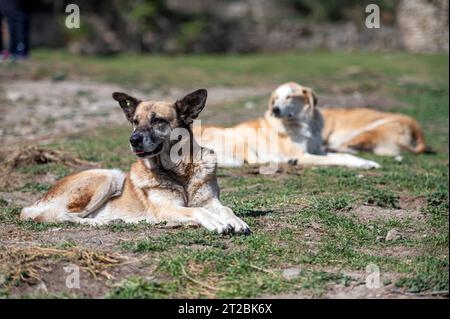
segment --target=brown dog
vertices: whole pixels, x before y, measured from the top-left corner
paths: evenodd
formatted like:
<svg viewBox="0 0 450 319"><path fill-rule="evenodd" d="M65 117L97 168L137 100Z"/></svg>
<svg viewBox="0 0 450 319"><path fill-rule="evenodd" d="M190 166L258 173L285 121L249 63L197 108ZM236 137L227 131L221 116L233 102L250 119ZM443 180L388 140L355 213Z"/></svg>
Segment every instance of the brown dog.
<svg viewBox="0 0 450 319"><path fill-rule="evenodd" d="M137 162L133 164L129 173L125 174L118 170L97 169L84 171L64 178L56 183L41 199L31 206L23 209L20 218L46 222L76 222L96 225L118 220L129 222L147 221L154 223L164 221L185 224L196 224L221 233L241 233L246 234L250 232L247 224L237 217L230 208L223 206L219 200L219 190L216 177L216 163L215 154L208 149L199 147L192 138L191 124L205 106L207 91L203 89L191 93L174 103L151 101L142 101L123 93L114 93L113 98L118 101L127 118L133 125L133 132L130 139L130 146L138 158ZM170 152L173 146L193 151L176 156ZM177 130L186 130L188 138L179 140Z"/></svg>

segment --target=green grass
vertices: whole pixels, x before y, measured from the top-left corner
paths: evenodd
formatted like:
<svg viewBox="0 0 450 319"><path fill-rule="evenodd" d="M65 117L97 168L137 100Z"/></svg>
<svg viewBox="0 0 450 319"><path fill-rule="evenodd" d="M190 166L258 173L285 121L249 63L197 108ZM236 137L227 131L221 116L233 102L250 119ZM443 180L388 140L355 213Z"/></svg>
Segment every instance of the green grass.
<svg viewBox="0 0 450 319"><path fill-rule="evenodd" d="M319 276L314 272L309 270L301 273L299 277L289 281L282 278L280 272L271 270L277 263L278 257L285 261L289 258L293 258L293 250L284 250L273 241L273 237L268 234L258 234L248 237L233 237L226 239L200 231L200 236L190 232L181 232L174 236L176 240L170 239L172 246L163 238L164 247L155 246L155 240L150 244L148 240L137 242L133 248L135 252L146 253L160 251L160 260L158 268L158 273L170 276L174 285L177 283L177 294L183 295L192 291L192 284L198 281L206 283L206 289L216 291L218 297L252 297L259 293L274 293L292 290L306 282L305 289L320 290L326 282L342 280L341 274L330 274ZM204 247L194 249L190 247L193 243Z"/></svg>
<svg viewBox="0 0 450 319"><path fill-rule="evenodd" d="M69 170L66 166L62 164L51 163L47 163L45 164L39 164L29 165L18 169L19 172L23 174L35 175L39 175L48 173L52 173L56 175L57 178L61 178L69 174Z"/></svg>
<svg viewBox="0 0 450 319"><path fill-rule="evenodd" d="M394 193L390 191L382 189L369 189L369 190L366 196L366 203L370 205L377 205L375 206L383 207L398 208L398 196Z"/></svg>
<svg viewBox="0 0 450 319"><path fill-rule="evenodd" d="M159 87L189 87L223 85L274 85L287 80L301 81L319 91L330 93L330 86L335 85L342 89L355 87L362 92L376 92L408 107L399 109L395 104L390 108L413 116L423 125L428 144L438 153L417 156L406 153L401 163L390 158L364 153L359 155L382 163L382 169L365 171L337 168L304 168L296 174L256 175L253 167L218 170L222 200L250 225L253 231L252 236L220 236L201 229L183 228L152 233L144 238L124 240L116 249L151 261L156 268L151 278L137 275L123 280L112 288L106 296L110 298L221 297L254 297L269 294L294 293L323 296L331 285L348 285L354 283L343 271L363 271L371 262L379 266L383 285L393 284L412 293L448 290L449 199L448 194L448 95L448 55L415 55L403 53L336 53L320 52L227 56L178 56L172 57L123 55L112 58L79 57L56 51L39 50L34 53L34 72L40 77L48 77L57 72L66 72L69 78L88 77L92 79L109 81L150 90ZM86 160L99 162L105 167L117 167L127 170L135 158L128 151L127 141L130 133L129 127L108 127L55 141L49 147L69 151ZM39 231L56 226L17 221L18 207L0 200L0 221L14 223L28 230ZM62 178L70 172L64 166L49 164L23 167L19 173L35 176L51 172ZM123 233L140 234L151 228L148 224L127 225L119 223L102 227L121 237ZM357 208L368 205L386 214L362 219L355 212ZM392 242L380 241L391 228L396 228L404 235L403 239ZM232 102L225 105L224 109L239 118L244 115L241 103ZM41 193L49 186L38 183L28 183L20 191ZM301 268L300 276L288 281L282 276L283 270L290 267ZM392 212L398 210L410 211L412 215L398 218ZM351 66L359 66L360 73L349 75L345 72ZM399 80L408 77L420 80L409 83ZM261 97L254 97L254 103L266 103ZM393 273L397 276L392 280L382 276ZM50 61L58 61L53 68L46 64Z"/></svg>
<svg viewBox="0 0 450 319"><path fill-rule="evenodd" d="M158 283L144 280L144 279L135 277L124 280L117 287L113 288L112 292L107 295L107 298L116 299L144 299L163 298L177 291L177 287L172 283L169 284L165 283Z"/></svg>
<svg viewBox="0 0 450 319"><path fill-rule="evenodd" d="M53 78L63 74L65 78L87 77L98 80L118 83L128 86L137 86L149 90L160 87L170 86L197 87L201 86L226 85L233 86L266 84L273 85L292 80L310 84L311 83L319 84L329 80L341 80L350 66L358 66L361 70L360 74L350 76L347 80L360 83L362 80L379 85L381 79L395 79L407 76L420 77L425 80L443 79L448 78L448 70L442 66L448 62L448 55L413 55L405 53L389 53L383 54L364 52L355 52L351 53L318 51L304 52L237 55L209 55L169 56L124 54L112 57L83 57L62 51L44 50L33 50L33 76ZM18 72L26 72L19 67Z"/></svg>
<svg viewBox="0 0 450 319"><path fill-rule="evenodd" d="M449 268L448 259L429 257L420 257L415 260L416 264L413 270L413 276L405 277L397 281L396 285L400 287L405 287L412 292L420 292L428 290L437 291L448 290L449 276L448 271L441 271Z"/></svg>

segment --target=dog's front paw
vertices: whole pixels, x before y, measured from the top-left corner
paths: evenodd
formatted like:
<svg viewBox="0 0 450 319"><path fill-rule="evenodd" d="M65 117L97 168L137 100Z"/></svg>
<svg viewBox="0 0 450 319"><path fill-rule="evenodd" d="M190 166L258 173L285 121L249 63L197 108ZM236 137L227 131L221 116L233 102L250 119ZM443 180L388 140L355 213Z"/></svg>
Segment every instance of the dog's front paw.
<svg viewBox="0 0 450 319"><path fill-rule="evenodd" d="M220 216L222 217L225 222L233 227L233 233L236 234L250 235L251 231L248 225L241 219L235 215L233 211L229 208L227 207L223 207L220 212Z"/></svg>
<svg viewBox="0 0 450 319"><path fill-rule="evenodd" d="M251 231L248 225L242 220L239 217L235 216L232 218L227 219L227 223L231 225L232 225L232 230L234 234L250 235L251 233Z"/></svg>
<svg viewBox="0 0 450 319"><path fill-rule="evenodd" d="M246 223L236 216L230 208L222 206L219 211L214 213L204 208L199 208L195 214L195 218L196 222L209 230L218 232L220 234L240 234L247 235L251 234L250 228Z"/></svg>
<svg viewBox="0 0 450 319"><path fill-rule="evenodd" d="M374 169L381 168L381 165L376 162L368 160L365 160L364 163L361 164L361 168L366 169Z"/></svg>
<svg viewBox="0 0 450 319"><path fill-rule="evenodd" d="M196 222L200 225L206 228L211 231L215 231L220 234L230 234L234 233L234 226L224 221L220 216L213 214L206 209L200 207L196 212L194 216Z"/></svg>

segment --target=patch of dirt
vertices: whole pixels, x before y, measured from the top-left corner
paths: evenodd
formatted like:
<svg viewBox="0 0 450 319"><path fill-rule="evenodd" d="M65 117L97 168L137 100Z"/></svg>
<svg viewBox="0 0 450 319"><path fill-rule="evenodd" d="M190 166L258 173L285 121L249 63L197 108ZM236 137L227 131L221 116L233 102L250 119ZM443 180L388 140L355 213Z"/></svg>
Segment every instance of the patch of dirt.
<svg viewBox="0 0 450 319"><path fill-rule="evenodd" d="M358 86L352 87L345 87L345 85L333 85L331 86L327 86L327 92L318 96L318 104L319 108L359 108L363 107L367 108L371 108L383 111L388 111L394 109L407 109L410 105L396 101L378 90L374 89L368 91L366 90L361 90Z"/></svg>
<svg viewBox="0 0 450 319"><path fill-rule="evenodd" d="M321 95L319 99L319 108L327 109L330 108L370 108L379 110L383 111L390 110L394 108L398 108L398 102L394 102L393 100L386 97L380 97L379 95L371 94L362 94L356 91L352 93L339 93L335 95ZM401 108L408 108L404 104Z"/></svg>
<svg viewBox="0 0 450 319"><path fill-rule="evenodd" d="M286 294L268 295L263 295L259 296L259 298L264 299L311 299L314 297L310 295L303 293L284 293Z"/></svg>
<svg viewBox="0 0 450 319"><path fill-rule="evenodd" d="M400 208L398 209L386 208L375 206L362 205L353 209L345 214L355 215L360 222L368 223L380 219L384 220L386 219L405 220L409 219L422 220L426 217L419 209L408 209Z"/></svg>
<svg viewBox="0 0 450 319"><path fill-rule="evenodd" d="M423 295L408 293L402 290L398 289L393 285L389 285L378 288L372 289L367 288L363 283L358 285L352 286L337 285L330 287L326 294L323 298L334 299L398 299L402 299L433 298L433 295Z"/></svg>
<svg viewBox="0 0 450 319"><path fill-rule="evenodd" d="M416 256L420 256L423 252L416 248L402 245L401 246L397 245L391 245L389 246L385 246L379 249L370 249L372 250L361 249L360 252L373 256L382 257L393 257L406 260L410 260Z"/></svg>
<svg viewBox="0 0 450 319"><path fill-rule="evenodd" d="M324 294L319 294L319 297L327 299L376 299L380 298L387 299L406 299L429 298L445 298L446 296L436 295L432 293L424 293L418 294L410 293L401 288L397 288L393 283L401 277L398 273L390 273L381 271L379 279L380 287L378 288L368 288L366 285L366 278L368 274L363 271L344 271L337 269L315 269L333 273L339 273L347 277L349 280L347 285L335 283L331 283L327 285ZM274 299L309 299L318 297L314 291L304 291L306 292L294 293L287 293L272 295L262 295L261 298Z"/></svg>
<svg viewBox="0 0 450 319"><path fill-rule="evenodd" d="M326 94L319 94L319 106L325 108L347 108L364 107L387 111L394 109L406 109L410 106L405 103L398 102L391 98L387 92L385 92L380 84L390 79L380 75L363 69L355 65L350 65L334 79L335 83L328 81L321 81L317 84L323 89L326 90ZM398 79L398 83L406 84L407 83L420 83L416 81L427 81L422 78L411 78L403 77Z"/></svg>
<svg viewBox="0 0 450 319"><path fill-rule="evenodd" d="M400 194L398 202L398 208L387 208L369 205L364 204L354 208L347 213L355 216L362 222L371 222L380 219L384 220L388 219L401 220L399 221L411 219L419 221L423 221L427 217L422 208L427 208L427 199L423 196L412 196L404 194Z"/></svg>
<svg viewBox="0 0 450 319"><path fill-rule="evenodd" d="M13 296L24 296L51 293L61 294L63 293L98 298L104 297L117 284L127 277L136 276L154 280L152 275L156 267L157 260L149 260L145 256L132 253L122 248L122 243L145 239L176 231L166 227L158 225L146 227L141 227L137 230L127 230L113 231L107 228L86 226L68 227L62 224L49 229L38 231L12 223L3 223L0 229L0 246L7 247L10 256L0 256L0 274L5 274L13 272L18 276L19 284L11 286L9 292ZM66 280L69 274L64 268L70 265L76 265L80 267L80 289L74 289L66 287ZM16 269L27 271L30 275L20 279L20 273L15 272ZM0 275L0 287L3 279Z"/></svg>
<svg viewBox="0 0 450 319"><path fill-rule="evenodd" d="M77 227L67 227L68 224L61 224L47 230L34 231L22 228L13 223L4 223L0 229L0 245L14 245L21 241L25 243L31 240L37 245L41 245L45 246L52 245L59 245L63 243L67 243L91 249L96 249L117 251L117 247L121 247L122 244L129 241L134 241L147 239L151 237L155 237L175 231L174 227L168 226L163 224L159 225L151 225L139 227L139 229L133 229L133 231L121 230L113 231L106 227L98 227L77 225Z"/></svg>
<svg viewBox="0 0 450 319"><path fill-rule="evenodd" d="M102 275L109 279L113 276L109 275L108 269L121 264L130 258L118 254L99 251L90 251L77 247L72 247L63 249L59 248L40 247L36 246L27 247L15 246L8 247L0 253L0 272L8 278L12 284L18 281L34 283L41 281L40 271L48 272L47 267L38 264L43 260L56 258L65 259L71 261L77 261L79 265L94 276Z"/></svg>
<svg viewBox="0 0 450 319"><path fill-rule="evenodd" d="M411 196L402 194L399 198L399 202L398 203L400 208L407 210L413 210L418 211L422 208L426 208L428 204L425 196Z"/></svg>
<svg viewBox="0 0 450 319"><path fill-rule="evenodd" d="M108 292L110 288L105 279L101 277L94 277L88 272L84 270L80 270L79 275L79 288L75 287L71 288L66 285L66 281L69 275L73 274L73 264L67 262L55 261L46 265L49 271L42 273L39 282L35 283L22 283L19 285L12 287L9 292L11 296L38 296L48 294L66 294L74 297L80 295L92 297L101 297Z"/></svg>
<svg viewBox="0 0 450 319"><path fill-rule="evenodd" d="M154 271L156 267L153 265L148 265L139 261L120 265L110 269L108 274L112 277L108 280L103 276L94 276L89 272L83 269L80 270L80 275L79 288L71 288L66 285L66 280L71 273L69 268L65 268L72 266L77 263L72 263L60 261L55 261L51 266L51 271L42 273L40 282L35 284L24 283L11 289L10 294L14 296L27 296L34 295L38 296L41 294L52 293L72 295L80 297L80 296L94 298L103 298L110 292L112 288L120 283L124 278L138 276L150 280L154 278L150 276Z"/></svg>
<svg viewBox="0 0 450 319"><path fill-rule="evenodd" d="M408 293L405 289L396 287L394 283L402 277L400 273L386 272L380 269L379 281L380 287L378 288L370 288L366 286L366 281L368 273L364 271L342 271L342 274L352 279L351 280L349 285L337 284L332 284L328 285L326 295L325 293L324 298L337 299L372 299L376 298L391 299L406 299L429 298L435 298L440 296L425 293L421 294Z"/></svg>
<svg viewBox="0 0 450 319"><path fill-rule="evenodd" d="M8 192L0 192L0 198L1 198L7 201L9 205L20 206L26 206L31 204L37 200L42 195L36 194L28 193L17 191L12 191Z"/></svg>
<svg viewBox="0 0 450 319"><path fill-rule="evenodd" d="M12 190L17 188L23 184L22 175L16 171L5 165L0 161L0 190Z"/></svg>
<svg viewBox="0 0 450 319"><path fill-rule="evenodd" d="M393 285L385 286L375 289L369 289L363 284L352 286L336 285L330 288L325 295L321 296L321 298L328 299L426 299L437 298L448 299L448 297L430 294L415 294L406 292L398 289ZM310 295L303 293L285 293L287 294L269 295L260 296L264 299L311 299L315 297L314 295Z"/></svg>
<svg viewBox="0 0 450 319"><path fill-rule="evenodd" d="M10 287L10 294L15 295L21 295L45 293L49 292L56 293L74 293L85 296L94 297L102 297L110 290L113 283L118 281L117 278L132 275L147 275L153 273L154 267L143 266L142 261L131 256L100 250L90 250L76 246L61 249L38 246L27 247L11 246L0 254L1 261L0 272L10 280L2 284ZM68 276L73 273L79 268L80 279L79 288L67 286Z"/></svg>

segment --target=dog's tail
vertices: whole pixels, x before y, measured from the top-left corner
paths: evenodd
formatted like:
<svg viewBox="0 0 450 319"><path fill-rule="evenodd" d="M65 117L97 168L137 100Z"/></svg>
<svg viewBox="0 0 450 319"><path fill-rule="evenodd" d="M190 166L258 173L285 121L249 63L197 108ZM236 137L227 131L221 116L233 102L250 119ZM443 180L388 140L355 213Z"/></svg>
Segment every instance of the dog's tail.
<svg viewBox="0 0 450 319"><path fill-rule="evenodd" d="M411 118L409 124L412 131L411 133L413 138L413 144L415 145L402 145L405 149L415 154L428 153L434 153L434 152L431 148L426 146L425 137L423 131L418 122Z"/></svg>

